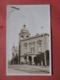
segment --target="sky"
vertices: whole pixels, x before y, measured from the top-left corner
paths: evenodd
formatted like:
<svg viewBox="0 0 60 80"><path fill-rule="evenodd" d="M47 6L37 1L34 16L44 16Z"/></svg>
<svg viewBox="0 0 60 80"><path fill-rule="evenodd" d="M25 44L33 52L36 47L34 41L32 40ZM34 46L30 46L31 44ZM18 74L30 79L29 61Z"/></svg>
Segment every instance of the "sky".
<svg viewBox="0 0 60 80"><path fill-rule="evenodd" d="M16 47L17 45L18 47L19 39L19 35L20 31L23 27L24 23L26 26L26 27L29 31L31 35L32 36L37 34L37 33L41 34L42 33L46 33L50 34L50 5L7 5L6 13L7 11L6 18L6 44L7 42L6 48L7 58L9 61L12 57L12 47L14 43ZM12 8L12 6L18 8L19 8L19 10ZM43 28L44 29L41 28L42 26Z"/></svg>

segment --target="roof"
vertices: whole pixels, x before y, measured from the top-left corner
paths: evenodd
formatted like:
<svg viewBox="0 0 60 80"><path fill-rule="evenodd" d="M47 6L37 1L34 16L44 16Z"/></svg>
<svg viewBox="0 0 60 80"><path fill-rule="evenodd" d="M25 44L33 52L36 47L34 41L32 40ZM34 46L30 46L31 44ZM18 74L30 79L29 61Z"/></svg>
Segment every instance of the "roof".
<svg viewBox="0 0 60 80"><path fill-rule="evenodd" d="M43 34L41 34L29 37L29 38L24 39L20 40L23 41L35 38L46 36L46 35L49 36L49 34L47 33Z"/></svg>

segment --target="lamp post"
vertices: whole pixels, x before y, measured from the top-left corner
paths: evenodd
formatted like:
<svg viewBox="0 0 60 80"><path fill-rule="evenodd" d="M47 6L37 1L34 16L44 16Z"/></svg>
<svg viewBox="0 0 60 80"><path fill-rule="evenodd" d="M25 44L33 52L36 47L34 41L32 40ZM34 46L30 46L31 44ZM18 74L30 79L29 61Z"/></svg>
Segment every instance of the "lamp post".
<svg viewBox="0 0 60 80"><path fill-rule="evenodd" d="M46 59L46 54L45 50L46 52L45 45L45 36L43 31L42 31L43 33L43 44L44 48L43 46L44 50L44 54L45 64L45 68L47 64ZM42 30L44 28L45 27L41 27Z"/></svg>
<svg viewBox="0 0 60 80"><path fill-rule="evenodd" d="M20 9L14 6L10 6L11 11L9 12L8 17L9 18L12 12L17 11L21 10ZM18 62L20 65L20 42L19 45L19 53Z"/></svg>

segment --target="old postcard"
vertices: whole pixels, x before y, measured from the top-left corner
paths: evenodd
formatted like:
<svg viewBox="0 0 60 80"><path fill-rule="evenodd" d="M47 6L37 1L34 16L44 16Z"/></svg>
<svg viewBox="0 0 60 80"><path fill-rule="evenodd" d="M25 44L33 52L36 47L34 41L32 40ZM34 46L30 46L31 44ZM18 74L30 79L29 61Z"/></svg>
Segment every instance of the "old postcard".
<svg viewBox="0 0 60 80"><path fill-rule="evenodd" d="M50 20L50 5L7 5L7 13L6 18L7 16L6 23L6 74L9 75L13 76L13 75L17 76L15 75L24 75L39 76L37 75L42 76L51 76L52 72L51 65L51 53L52 55L51 50L51 31L50 27L51 29Z"/></svg>

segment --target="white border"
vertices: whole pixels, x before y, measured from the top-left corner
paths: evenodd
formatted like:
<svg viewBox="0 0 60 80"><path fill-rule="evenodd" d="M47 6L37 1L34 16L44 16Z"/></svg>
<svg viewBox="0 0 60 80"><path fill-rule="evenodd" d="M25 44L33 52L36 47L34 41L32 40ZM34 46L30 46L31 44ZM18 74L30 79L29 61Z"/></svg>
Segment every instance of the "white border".
<svg viewBox="0 0 60 80"><path fill-rule="evenodd" d="M28 72L27 74L12 74L12 73L10 74L8 73L8 61L7 58L8 56L7 56L7 13L6 13L6 74L7 76L52 76L52 57L51 56L52 54L51 53L53 53L51 52L51 49L50 49L50 73L47 73L47 74L46 73L45 74L29 74ZM51 21L50 21L50 48L51 48ZM49 6L49 11L50 11L50 4L40 4L40 5L48 5ZM6 7L6 12L7 12L7 7ZM34 6L35 4L33 4ZM50 19L50 20L52 20ZM7 6L8 6L8 5ZM22 5L23 6L23 5ZM50 15L50 14L49 14ZM49 16L50 17L50 16Z"/></svg>

